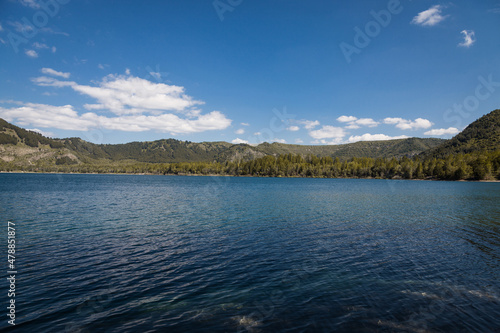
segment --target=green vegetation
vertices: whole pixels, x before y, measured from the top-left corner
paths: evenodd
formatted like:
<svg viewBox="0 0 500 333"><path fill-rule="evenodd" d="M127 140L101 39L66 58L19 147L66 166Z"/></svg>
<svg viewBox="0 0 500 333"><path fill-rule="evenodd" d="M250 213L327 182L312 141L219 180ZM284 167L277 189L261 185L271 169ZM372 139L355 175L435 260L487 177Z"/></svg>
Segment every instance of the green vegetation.
<svg viewBox="0 0 500 333"><path fill-rule="evenodd" d="M359 142L351 144L324 146L306 146L275 143L263 143L257 146L252 146L245 144L234 145L226 142L204 142L200 143L186 142L171 139L148 142L133 142L124 144L108 145L96 145L77 138L64 139L65 147L80 154L84 158L104 158L112 161L133 160L141 162L156 163L191 162L219 162L243 160L248 161L253 159L270 155L276 156L289 153L302 155L313 154L319 157L338 157L342 159L347 159L353 157L391 157L412 156L442 144L444 140L436 139L424 139L416 138L384 141L366 142Z"/></svg>
<svg viewBox="0 0 500 333"><path fill-rule="evenodd" d="M77 164L72 160L64 157L57 160L56 165L52 166L33 165L28 167L14 168L7 163L0 163L0 169L10 171L85 173L141 173L172 175L220 175L243 176L278 177L354 178L403 179L469 180L500 180L500 151L464 154L450 155L444 159L430 158L422 160L418 157L410 158L406 157L398 158L354 158L342 161L338 158L324 157L320 158L314 155L303 156L291 154L281 155L277 157L267 156L250 161L228 162L223 163L213 162L165 163L141 163L135 162L108 164Z"/></svg>
<svg viewBox="0 0 500 333"><path fill-rule="evenodd" d="M205 142L197 143L172 139L160 140L149 142L134 142L123 144L94 144L78 138L56 139L47 138L38 133L25 130L0 119L0 144L5 145L9 144L14 145L22 151L24 146L41 149L36 157L34 151L30 157L25 154L21 154L11 147L11 155L15 157L14 164L21 166L32 165L33 160L45 159L48 165L53 164L60 152L71 154L81 163L93 164L102 162L113 163L117 162L124 163L131 160L139 162L152 163L203 162L248 161L269 155L276 156L287 154L295 154L304 156L311 154L321 157L339 157L342 161L354 157L387 158L392 157L413 156L440 145L445 140L437 139L425 139L415 138L385 141L361 142L339 145L321 145L317 146L295 145L276 143L263 143L257 146L242 144L237 145L224 142ZM19 159L20 154L26 158ZM48 152L49 147L54 150Z"/></svg>
<svg viewBox="0 0 500 333"><path fill-rule="evenodd" d="M78 138L56 139L47 138L38 133L20 128L0 119L0 171L59 172L88 173L139 173L179 175L221 175L244 176L357 178L406 179L473 180L500 180L500 110L496 110L470 124L462 133L450 140L412 138L408 139L367 142L330 146L306 146L275 143L265 143L255 146L243 144L235 145L225 142L208 142L196 143L171 139L148 142L136 142L114 145L97 145Z"/></svg>
<svg viewBox="0 0 500 333"><path fill-rule="evenodd" d="M75 160L74 160L67 156L64 156L57 158L55 162L56 165L72 165L77 164L79 163Z"/></svg>
<svg viewBox="0 0 500 333"><path fill-rule="evenodd" d="M3 133L0 133L0 144L14 144L14 145L18 143L18 139L15 137L14 136Z"/></svg>
<svg viewBox="0 0 500 333"><path fill-rule="evenodd" d="M311 154L320 157L330 157L334 158L338 157L342 160L346 160L355 157L384 158L396 157L397 158L405 156L410 157L442 144L446 140L430 138L427 139L415 138L381 141L358 142L349 144L333 145L319 145L315 146L283 144L279 143L264 143L256 147L260 151L267 155L272 155L276 156L290 153L304 156Z"/></svg>
<svg viewBox="0 0 500 333"><path fill-rule="evenodd" d="M37 147L41 144L42 145L48 145L52 148L63 148L64 146L60 140L56 140L48 138L36 132L27 130L24 129L11 124L0 118L0 144L16 144L20 141L30 147Z"/></svg>
<svg viewBox="0 0 500 333"><path fill-rule="evenodd" d="M493 151L500 150L500 109L497 109L482 117L472 123L460 133L453 138L445 142L441 145L435 148L423 153L423 156L431 156L441 158L445 157L451 154L468 153L480 151Z"/></svg>

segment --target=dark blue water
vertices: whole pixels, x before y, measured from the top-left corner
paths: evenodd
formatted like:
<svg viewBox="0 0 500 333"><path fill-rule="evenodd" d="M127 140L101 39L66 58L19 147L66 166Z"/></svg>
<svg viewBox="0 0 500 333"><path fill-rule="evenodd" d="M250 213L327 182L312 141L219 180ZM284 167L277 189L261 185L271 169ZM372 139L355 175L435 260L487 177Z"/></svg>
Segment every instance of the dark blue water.
<svg viewBox="0 0 500 333"><path fill-rule="evenodd" d="M16 331L23 332L428 332L491 332L500 330L500 183L484 183L362 180L203 177L93 175L0 174L1 256L7 257L7 220L16 222L17 258ZM8 282L0 284L4 312L0 330L9 330L6 313ZM8 265L5 259L1 269L5 277Z"/></svg>

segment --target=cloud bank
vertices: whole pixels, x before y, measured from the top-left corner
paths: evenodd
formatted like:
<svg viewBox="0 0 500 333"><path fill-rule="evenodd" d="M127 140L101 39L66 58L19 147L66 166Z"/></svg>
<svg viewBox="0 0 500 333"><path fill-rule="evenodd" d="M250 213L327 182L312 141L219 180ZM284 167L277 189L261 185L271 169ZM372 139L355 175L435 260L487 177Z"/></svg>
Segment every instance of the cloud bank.
<svg viewBox="0 0 500 333"><path fill-rule="evenodd" d="M204 114L196 106L204 103L194 99L186 94L184 87L153 82L132 76L109 75L95 86L77 84L75 81L60 80L52 77L44 76L33 78L32 82L41 87L50 87L59 89L68 87L81 94L95 99L97 103L83 105L88 112L81 114L72 105L56 106L44 104L17 102L0 102L0 116L8 121L16 121L22 126L27 126L84 131L94 128L134 132L139 132L152 130L177 134L183 134L225 129L231 125L231 120L219 111L214 111ZM59 72L50 68L41 68L42 73L69 79L70 73ZM109 111L116 116L102 115L102 111ZM9 107L5 104L14 104Z"/></svg>

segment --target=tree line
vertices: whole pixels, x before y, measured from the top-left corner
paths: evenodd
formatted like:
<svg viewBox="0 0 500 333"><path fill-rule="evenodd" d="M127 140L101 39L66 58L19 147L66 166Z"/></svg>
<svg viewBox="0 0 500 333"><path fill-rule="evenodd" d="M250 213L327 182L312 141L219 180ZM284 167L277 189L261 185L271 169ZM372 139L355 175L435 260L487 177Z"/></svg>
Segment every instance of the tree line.
<svg viewBox="0 0 500 333"><path fill-rule="evenodd" d="M74 161L58 161L52 165L45 164L41 165L35 164L29 166L19 167L6 162L0 162L0 170L7 171L55 172L80 173L113 173L183 175L219 175L242 176L279 177L353 178L409 179L464 180L500 180L500 151L489 152L483 151L465 154L455 154L442 158L403 157L399 158L353 158L345 160L329 157L318 157L314 155L307 155L285 154L277 156L267 156L248 161L206 162L158 163L129 162L105 164L74 163Z"/></svg>

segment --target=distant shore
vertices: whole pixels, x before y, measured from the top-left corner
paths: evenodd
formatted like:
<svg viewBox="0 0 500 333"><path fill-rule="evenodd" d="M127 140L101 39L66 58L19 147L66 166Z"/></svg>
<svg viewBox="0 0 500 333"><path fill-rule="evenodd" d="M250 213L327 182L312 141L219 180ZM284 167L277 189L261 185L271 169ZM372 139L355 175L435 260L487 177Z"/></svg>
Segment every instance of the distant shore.
<svg viewBox="0 0 500 333"><path fill-rule="evenodd" d="M243 175L199 174L186 174L182 173L176 174L142 173L98 173L94 172L90 173L68 172L46 172L24 171L0 171L0 174L50 174L73 175L129 175L152 176L182 176L205 177L228 177L263 178L282 178L325 179L362 179L385 180L400 180L423 181L455 182L500 183L500 180L446 180L427 178L429 179L410 179L398 178L379 178L367 177L363 178L357 177L312 177L290 176L267 176Z"/></svg>

